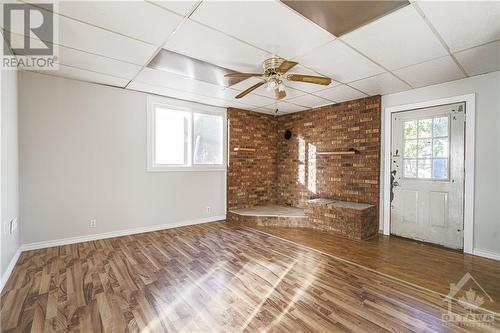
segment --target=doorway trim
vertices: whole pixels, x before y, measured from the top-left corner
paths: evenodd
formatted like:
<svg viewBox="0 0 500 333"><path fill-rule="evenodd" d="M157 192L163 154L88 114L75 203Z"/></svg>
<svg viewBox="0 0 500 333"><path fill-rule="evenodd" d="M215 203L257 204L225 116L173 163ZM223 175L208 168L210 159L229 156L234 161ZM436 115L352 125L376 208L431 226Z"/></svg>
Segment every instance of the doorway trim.
<svg viewBox="0 0 500 333"><path fill-rule="evenodd" d="M474 246L473 242L474 204L474 188L475 126L475 93L472 94L462 95L422 102L400 105L384 108L384 164L383 173L384 177L383 196L383 235L390 235L390 178L392 135L392 114L396 112L406 111L443 105L465 102L465 117L466 121L465 132L465 159L464 164L465 168L464 205L464 243L463 252L473 254Z"/></svg>

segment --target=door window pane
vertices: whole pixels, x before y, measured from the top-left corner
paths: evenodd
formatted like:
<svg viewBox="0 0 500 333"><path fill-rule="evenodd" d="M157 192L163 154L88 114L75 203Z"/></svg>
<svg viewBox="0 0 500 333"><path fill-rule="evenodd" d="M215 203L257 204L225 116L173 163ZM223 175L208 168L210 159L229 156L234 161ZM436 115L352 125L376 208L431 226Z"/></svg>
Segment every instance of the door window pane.
<svg viewBox="0 0 500 333"><path fill-rule="evenodd" d="M433 137L443 137L448 136L448 117L438 117L433 119Z"/></svg>
<svg viewBox="0 0 500 333"><path fill-rule="evenodd" d="M417 140L407 140L406 142L405 140L404 153L404 157L407 158L416 158L417 156Z"/></svg>
<svg viewBox="0 0 500 333"><path fill-rule="evenodd" d="M432 174L432 178L437 179L447 179L448 177L448 160L446 159L433 159Z"/></svg>
<svg viewBox="0 0 500 333"><path fill-rule="evenodd" d="M448 138L439 138L433 140L433 157L448 157Z"/></svg>
<svg viewBox="0 0 500 333"><path fill-rule="evenodd" d="M432 140L430 139L422 139L418 140L418 156L419 158L426 157L432 157Z"/></svg>
<svg viewBox="0 0 500 333"><path fill-rule="evenodd" d="M404 177L409 178L416 178L417 176L417 160L415 159L405 159L404 162Z"/></svg>
<svg viewBox="0 0 500 333"><path fill-rule="evenodd" d="M157 108L155 112L155 164L178 165L183 165L187 163L188 144L190 113L188 112Z"/></svg>
<svg viewBox="0 0 500 333"><path fill-rule="evenodd" d="M418 178L422 178L426 179L431 178L431 163L432 159L419 159L418 162L418 168L417 170Z"/></svg>
<svg viewBox="0 0 500 333"><path fill-rule="evenodd" d="M432 118L428 118L430 119L422 119L418 120L418 137L421 138L428 138L432 136Z"/></svg>
<svg viewBox="0 0 500 333"><path fill-rule="evenodd" d="M438 117L404 121L403 134L403 146L404 150L403 163L403 176L406 178L431 179L442 180L449 179L449 116L438 116Z"/></svg>
<svg viewBox="0 0 500 333"><path fill-rule="evenodd" d="M404 137L405 139L409 139L416 138L417 136L417 121L413 120L414 121L405 121L404 124Z"/></svg>
<svg viewBox="0 0 500 333"><path fill-rule="evenodd" d="M193 116L194 134L193 136L194 164L223 164L223 119L221 116L198 113L194 113Z"/></svg>

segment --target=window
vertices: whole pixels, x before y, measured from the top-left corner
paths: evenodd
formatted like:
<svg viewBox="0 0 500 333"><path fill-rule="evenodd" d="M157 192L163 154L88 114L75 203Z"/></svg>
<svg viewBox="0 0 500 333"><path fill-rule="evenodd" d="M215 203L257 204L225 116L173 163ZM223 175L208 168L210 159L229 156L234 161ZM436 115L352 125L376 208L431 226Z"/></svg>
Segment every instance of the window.
<svg viewBox="0 0 500 333"><path fill-rule="evenodd" d="M225 110L187 102L182 102L174 100L149 97L148 102L148 171L154 171L225 170Z"/></svg>
<svg viewBox="0 0 500 333"><path fill-rule="evenodd" d="M403 139L404 144L403 155L403 174L405 178L444 180L449 179L449 116L439 116L437 117L406 121L404 122Z"/></svg>

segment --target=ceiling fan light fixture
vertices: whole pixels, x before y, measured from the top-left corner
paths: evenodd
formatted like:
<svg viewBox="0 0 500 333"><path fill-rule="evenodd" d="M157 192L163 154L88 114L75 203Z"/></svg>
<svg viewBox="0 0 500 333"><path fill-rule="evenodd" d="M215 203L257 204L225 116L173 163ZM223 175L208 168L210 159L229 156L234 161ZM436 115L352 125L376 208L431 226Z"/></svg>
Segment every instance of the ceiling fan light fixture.
<svg viewBox="0 0 500 333"><path fill-rule="evenodd" d="M267 90L270 91L271 91L277 88L278 86L278 84L274 78L273 78L269 80L267 84Z"/></svg>
<svg viewBox="0 0 500 333"><path fill-rule="evenodd" d="M296 74L285 75L288 71L298 64L297 62L291 61L276 57L275 57L264 60L263 65L264 72L262 74L258 73L232 73L224 75L227 77L242 77L246 78L253 77L259 77L263 80L249 88L238 94L235 98L241 98L252 92L254 90L263 85L265 85L266 90L269 92L273 91L277 100L282 99L286 97L286 87L283 81L285 80L316 84L324 85L328 85L332 82L331 78L319 76Z"/></svg>
<svg viewBox="0 0 500 333"><path fill-rule="evenodd" d="M285 91L285 86L283 82L281 81L279 81L279 83L277 87L278 91L283 92L281 91Z"/></svg>

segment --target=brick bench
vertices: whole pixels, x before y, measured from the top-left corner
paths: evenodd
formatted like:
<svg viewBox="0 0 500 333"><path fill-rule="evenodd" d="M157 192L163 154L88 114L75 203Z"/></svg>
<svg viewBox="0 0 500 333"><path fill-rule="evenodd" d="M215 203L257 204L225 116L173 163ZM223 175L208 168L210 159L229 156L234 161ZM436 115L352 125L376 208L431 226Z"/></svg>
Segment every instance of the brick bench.
<svg viewBox="0 0 500 333"><path fill-rule="evenodd" d="M376 235L379 230L376 207L370 204L348 202L322 198L308 200L304 211L309 220L310 228L335 234L352 239L357 239L361 240L368 239Z"/></svg>

